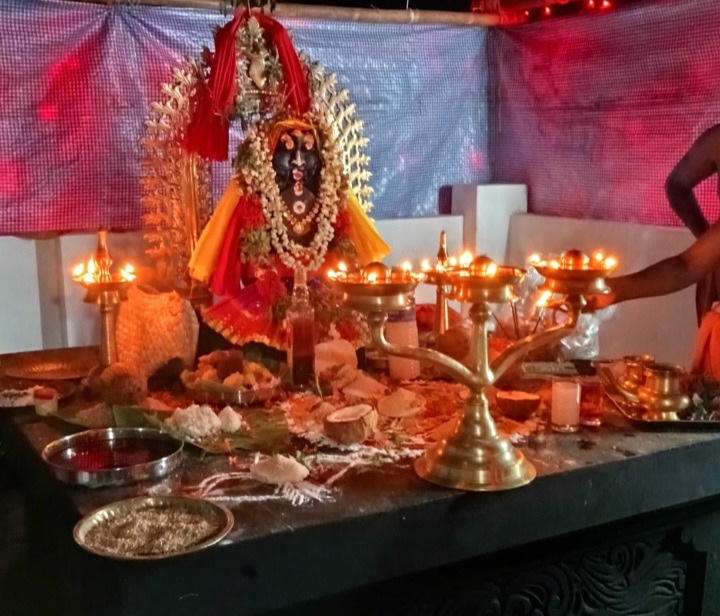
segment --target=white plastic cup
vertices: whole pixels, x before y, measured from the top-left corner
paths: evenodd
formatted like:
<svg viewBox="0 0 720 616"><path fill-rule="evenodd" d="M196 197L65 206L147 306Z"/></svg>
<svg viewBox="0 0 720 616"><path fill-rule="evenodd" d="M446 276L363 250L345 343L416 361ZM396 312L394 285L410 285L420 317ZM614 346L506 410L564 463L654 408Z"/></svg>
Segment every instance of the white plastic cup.
<svg viewBox="0 0 720 616"><path fill-rule="evenodd" d="M419 337L417 325L415 306L390 314L385 327L385 334L388 341L393 344L417 348L419 344ZM421 373L420 361L388 355L388 362L389 374L393 379L402 380L411 380L419 377Z"/></svg>
<svg viewBox="0 0 720 616"><path fill-rule="evenodd" d="M571 381L554 381L552 385L551 426L554 431L564 433L571 433L575 432L579 429L580 417L580 403L581 389L579 383Z"/></svg>

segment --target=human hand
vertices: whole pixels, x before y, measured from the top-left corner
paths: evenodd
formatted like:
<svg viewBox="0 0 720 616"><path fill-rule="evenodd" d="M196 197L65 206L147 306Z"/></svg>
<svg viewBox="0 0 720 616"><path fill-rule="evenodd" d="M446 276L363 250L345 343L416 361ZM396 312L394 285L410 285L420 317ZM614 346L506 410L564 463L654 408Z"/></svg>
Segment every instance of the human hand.
<svg viewBox="0 0 720 616"><path fill-rule="evenodd" d="M585 307L583 308L583 312L594 312L612 305L618 301L617 295L611 291L611 293L590 295L585 297L586 303Z"/></svg>

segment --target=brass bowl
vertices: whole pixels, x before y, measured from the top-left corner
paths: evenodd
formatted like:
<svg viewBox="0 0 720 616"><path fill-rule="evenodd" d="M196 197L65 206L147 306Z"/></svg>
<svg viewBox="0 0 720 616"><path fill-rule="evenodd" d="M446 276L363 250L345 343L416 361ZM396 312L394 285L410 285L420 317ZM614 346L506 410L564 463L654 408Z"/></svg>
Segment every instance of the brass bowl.
<svg viewBox="0 0 720 616"><path fill-rule="evenodd" d="M550 291L555 294L566 295L593 295L606 294L611 292L604 281L609 272L604 269L562 269L541 265L536 265L536 271L546 279L541 288Z"/></svg>
<svg viewBox="0 0 720 616"><path fill-rule="evenodd" d="M343 301L352 308L362 312L372 312L376 311L389 312L403 309L411 305L409 294L415 290L420 281L416 278L410 281L402 282L368 283L356 281L348 281L334 280L329 284L343 295Z"/></svg>
<svg viewBox="0 0 720 616"><path fill-rule="evenodd" d="M679 421L678 413L686 409L691 403L690 397L682 391L681 380L686 371L682 367L671 364L651 363L645 367L646 382L638 391L638 400L646 410L642 418L648 421Z"/></svg>
<svg viewBox="0 0 720 616"><path fill-rule="evenodd" d="M450 299L462 302L473 303L487 302L492 303L503 303L511 301L514 297L513 286L519 282L525 272L521 269L501 266L497 268L496 274L489 276L475 276L462 273L451 273L448 277L449 290L448 295Z"/></svg>

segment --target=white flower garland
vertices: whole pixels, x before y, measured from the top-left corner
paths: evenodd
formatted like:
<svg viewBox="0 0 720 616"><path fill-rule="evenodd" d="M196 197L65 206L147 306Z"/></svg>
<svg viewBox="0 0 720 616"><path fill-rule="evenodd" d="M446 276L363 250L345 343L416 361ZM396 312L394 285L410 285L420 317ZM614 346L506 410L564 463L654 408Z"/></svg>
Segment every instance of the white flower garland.
<svg viewBox="0 0 720 616"><path fill-rule="evenodd" d="M276 180L275 171L272 165L272 155L268 146L268 133L272 128L273 121L253 126L248 132L246 143L248 148L260 162L260 169L242 168L241 172L248 187L260 197L264 215L269 227L271 244L278 254L283 264L292 269L298 264L302 264L311 271L319 269L322 265L329 245L334 236L334 224L337 218L339 204L344 198L347 188L347 181L343 174L342 155L332 134L332 129L322 115L310 112L303 119L315 127L318 133L320 144L319 150L321 167L319 191L316 198L319 208L314 220L317 226L315 236L307 247L294 241L289 237L283 216L284 206Z"/></svg>

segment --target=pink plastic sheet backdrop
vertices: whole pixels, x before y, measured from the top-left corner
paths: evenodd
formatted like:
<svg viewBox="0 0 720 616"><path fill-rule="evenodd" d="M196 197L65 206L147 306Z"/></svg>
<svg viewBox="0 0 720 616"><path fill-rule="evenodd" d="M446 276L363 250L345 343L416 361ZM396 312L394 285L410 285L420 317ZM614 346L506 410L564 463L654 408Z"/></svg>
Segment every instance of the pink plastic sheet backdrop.
<svg viewBox="0 0 720 616"><path fill-rule="evenodd" d="M189 56L199 56L203 45L211 45L212 27L228 20L217 11L146 7L124 2L99 5L58 0L0 0L0 235L50 231L96 230L100 225L119 230L140 228L140 139L151 101L159 99L159 84L170 80L172 68ZM434 215L438 213L438 191L443 184L487 182L490 175L487 151L487 92L486 29L347 23L297 20L286 22L297 47L338 75L340 86L349 89L368 137L376 218ZM230 163L213 166L213 181L217 198L229 175Z"/></svg>
<svg viewBox="0 0 720 616"><path fill-rule="evenodd" d="M528 183L531 212L541 214L665 225L681 225L665 198L664 181L671 170L701 132L720 121L720 3L716 0L638 3L602 14L549 20L515 28L491 31L489 59L491 70L491 145L494 181ZM715 178L705 181L695 191L710 221L718 218L718 200Z"/></svg>

